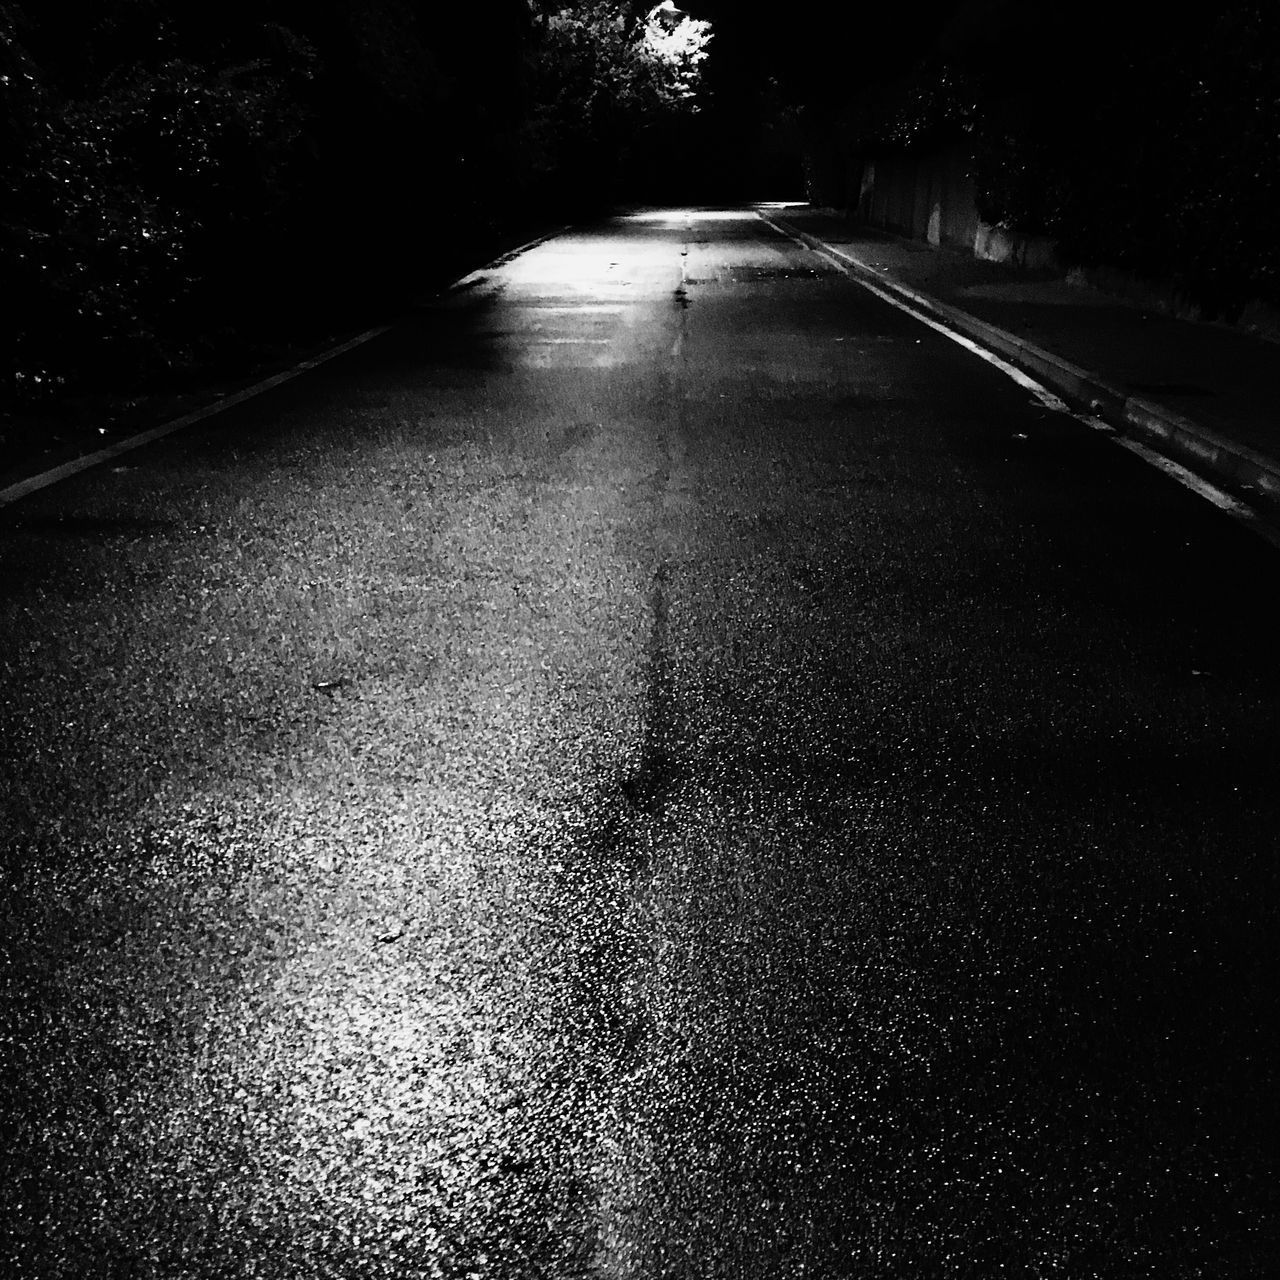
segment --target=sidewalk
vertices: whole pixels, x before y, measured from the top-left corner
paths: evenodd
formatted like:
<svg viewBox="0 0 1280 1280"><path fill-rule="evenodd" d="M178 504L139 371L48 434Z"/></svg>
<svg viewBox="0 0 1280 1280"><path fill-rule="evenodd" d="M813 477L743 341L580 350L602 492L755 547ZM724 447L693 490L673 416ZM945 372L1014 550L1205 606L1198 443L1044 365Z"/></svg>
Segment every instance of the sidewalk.
<svg viewBox="0 0 1280 1280"><path fill-rule="evenodd" d="M1225 326L1175 320L1044 272L1024 271L855 225L829 210L801 207L763 210L773 222L919 309L924 309L1039 380L1075 407L1090 410L1111 425L1264 509L1272 520L1280 516L1280 344Z"/></svg>

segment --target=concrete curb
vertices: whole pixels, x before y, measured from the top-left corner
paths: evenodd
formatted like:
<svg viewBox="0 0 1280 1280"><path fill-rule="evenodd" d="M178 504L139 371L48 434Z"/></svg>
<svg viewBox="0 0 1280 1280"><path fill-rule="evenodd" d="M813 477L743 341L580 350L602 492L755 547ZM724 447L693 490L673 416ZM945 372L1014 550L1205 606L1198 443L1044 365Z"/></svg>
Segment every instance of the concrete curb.
<svg viewBox="0 0 1280 1280"><path fill-rule="evenodd" d="M1097 417L1201 475L1232 488L1251 490L1274 502L1280 502L1280 463L1207 427L1148 400L1127 394L1098 375L960 310L891 279L854 256L835 247L784 219L760 215L765 222L803 243L841 269L895 295L990 350L1043 383L1070 404Z"/></svg>

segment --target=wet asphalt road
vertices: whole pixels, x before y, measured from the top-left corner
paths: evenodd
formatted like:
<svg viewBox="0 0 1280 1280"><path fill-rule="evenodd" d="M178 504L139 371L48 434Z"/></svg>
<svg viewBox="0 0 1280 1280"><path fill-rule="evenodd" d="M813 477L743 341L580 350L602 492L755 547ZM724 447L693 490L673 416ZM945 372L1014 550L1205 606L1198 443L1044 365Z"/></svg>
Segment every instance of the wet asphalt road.
<svg viewBox="0 0 1280 1280"><path fill-rule="evenodd" d="M552 1277L1264 1277L1280 1273L1276 1190L1278 737L1275 601L1280 559L1214 510L742 213L641 215L554 240L421 311L390 335L216 421L0 511L5 959L0 1274L22 1277Z"/></svg>

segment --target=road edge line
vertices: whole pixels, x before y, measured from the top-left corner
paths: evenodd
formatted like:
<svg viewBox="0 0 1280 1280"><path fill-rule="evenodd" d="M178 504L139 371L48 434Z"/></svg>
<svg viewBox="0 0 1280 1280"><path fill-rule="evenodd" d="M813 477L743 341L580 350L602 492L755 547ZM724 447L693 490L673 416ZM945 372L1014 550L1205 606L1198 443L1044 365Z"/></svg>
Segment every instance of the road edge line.
<svg viewBox="0 0 1280 1280"><path fill-rule="evenodd" d="M97 450L77 457L0 489L0 508L128 452L202 421L288 382L337 357L391 330L401 321L396 320L370 328L299 362L289 368L195 410ZM422 296L412 305L422 305L427 299L447 294L507 263L524 253L568 231L573 224L567 224L504 253L432 294Z"/></svg>
<svg viewBox="0 0 1280 1280"><path fill-rule="evenodd" d="M1139 439L1153 453L1167 458L1202 478L1256 491L1270 499L1280 502L1280 462L1227 438L1212 429L1147 400L1126 393L1097 375L969 314L890 279L856 257L791 224L756 210L757 216L776 231L810 248L864 285L889 293L943 322L971 340L997 353L1020 371L1040 379L1071 406Z"/></svg>

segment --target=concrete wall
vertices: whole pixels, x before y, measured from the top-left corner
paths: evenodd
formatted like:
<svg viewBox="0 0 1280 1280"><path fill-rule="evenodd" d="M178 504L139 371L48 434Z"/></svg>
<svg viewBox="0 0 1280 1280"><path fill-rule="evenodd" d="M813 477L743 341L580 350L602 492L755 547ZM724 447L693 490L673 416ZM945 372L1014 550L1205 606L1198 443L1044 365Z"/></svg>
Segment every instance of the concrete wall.
<svg viewBox="0 0 1280 1280"><path fill-rule="evenodd" d="M1030 268L1066 269L1058 260L1052 240L985 223L978 217L970 157L963 147L922 156L894 155L861 162L858 182L858 162L854 160L856 190L847 186L847 201L862 222L939 246L948 246L972 253L978 258ZM1187 298L1174 282L1145 279L1116 267L1073 267L1067 279L1109 294L1125 297L1147 308L1193 321L1205 318L1201 308ZM1257 300L1248 303L1234 322L1270 340L1280 341L1280 307Z"/></svg>
<svg viewBox="0 0 1280 1280"><path fill-rule="evenodd" d="M896 233L969 251L984 259L1030 267L1056 267L1053 243L1044 237L1029 236L983 223L978 215L968 152L959 147L926 156L897 155L883 157L863 163L858 200L859 220Z"/></svg>

